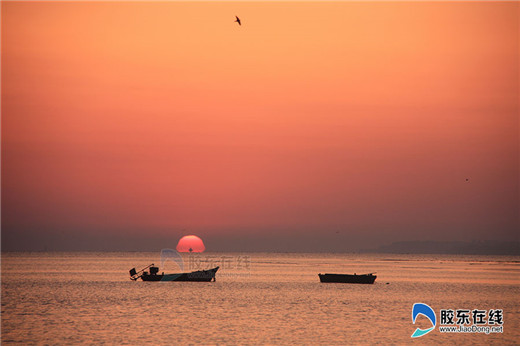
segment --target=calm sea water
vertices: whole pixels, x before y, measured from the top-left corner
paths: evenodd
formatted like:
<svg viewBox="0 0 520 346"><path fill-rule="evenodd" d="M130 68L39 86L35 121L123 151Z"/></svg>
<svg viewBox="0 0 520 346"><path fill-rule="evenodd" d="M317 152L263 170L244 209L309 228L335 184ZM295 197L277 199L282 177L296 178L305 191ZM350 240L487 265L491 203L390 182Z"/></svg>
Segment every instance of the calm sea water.
<svg viewBox="0 0 520 346"><path fill-rule="evenodd" d="M520 257L425 255L351 254L207 253L199 255L185 255L181 264L186 271L220 265L216 282L206 283L129 281L128 270L133 267L139 269L151 263L160 264L162 255L154 253L2 253L1 332L2 343L15 342L26 344L187 344L370 344L437 343L462 344L518 344L520 339ZM487 334L483 333L441 334L437 328L417 340L410 337L416 327L429 328L429 322L420 316L415 326L411 321L412 305L418 301L433 307L439 319L439 309L503 309L503 333ZM374 285L320 284L317 273L352 273L377 272L378 277ZM167 272L179 272L179 264L167 260L163 269Z"/></svg>

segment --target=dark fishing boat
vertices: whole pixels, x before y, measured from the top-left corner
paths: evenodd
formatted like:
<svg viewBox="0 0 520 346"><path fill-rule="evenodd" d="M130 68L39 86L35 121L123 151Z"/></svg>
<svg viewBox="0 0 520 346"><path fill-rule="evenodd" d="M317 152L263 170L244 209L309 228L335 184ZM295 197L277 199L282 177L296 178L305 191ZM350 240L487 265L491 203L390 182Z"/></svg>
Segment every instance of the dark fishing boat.
<svg viewBox="0 0 520 346"><path fill-rule="evenodd" d="M154 266L153 263L137 272L134 267L129 271L131 280L136 280L140 278L144 281L183 281L202 282L206 282L215 281L215 275L219 268L218 266L212 269L196 271L188 273L164 274L158 274L159 268Z"/></svg>
<svg viewBox="0 0 520 346"><path fill-rule="evenodd" d="M367 284L373 284L377 277L374 273L370 273L366 274L362 274L360 275L354 274L318 274L321 282L324 283L344 283Z"/></svg>

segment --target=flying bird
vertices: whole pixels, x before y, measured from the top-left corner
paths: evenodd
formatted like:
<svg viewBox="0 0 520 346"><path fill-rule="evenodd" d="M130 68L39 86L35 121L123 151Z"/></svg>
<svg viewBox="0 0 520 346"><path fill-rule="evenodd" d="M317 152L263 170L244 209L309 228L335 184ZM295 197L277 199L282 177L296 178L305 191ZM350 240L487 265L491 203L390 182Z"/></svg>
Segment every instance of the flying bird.
<svg viewBox="0 0 520 346"><path fill-rule="evenodd" d="M238 16L234 16L236 17L235 23L236 21L240 26L241 24L241 22Z"/></svg>

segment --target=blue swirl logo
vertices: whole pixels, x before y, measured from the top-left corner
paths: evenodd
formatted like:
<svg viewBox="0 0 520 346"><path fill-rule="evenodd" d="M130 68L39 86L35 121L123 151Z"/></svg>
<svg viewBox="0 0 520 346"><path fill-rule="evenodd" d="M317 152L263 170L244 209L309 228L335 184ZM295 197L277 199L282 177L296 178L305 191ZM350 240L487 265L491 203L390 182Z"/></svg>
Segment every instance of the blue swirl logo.
<svg viewBox="0 0 520 346"><path fill-rule="evenodd" d="M178 265L177 266L182 270L180 271L184 270L184 262L181 256L176 250L168 249L162 249L161 252L161 267L164 268L165 262L169 260L170 260Z"/></svg>
<svg viewBox="0 0 520 346"><path fill-rule="evenodd" d="M416 303L413 305L412 316L412 321L414 325L418 315L422 315L429 319L432 325L432 328L423 329L417 328L411 336L413 338L420 337L430 332L435 328L436 324L436 316L434 310L429 306L425 304L421 303Z"/></svg>

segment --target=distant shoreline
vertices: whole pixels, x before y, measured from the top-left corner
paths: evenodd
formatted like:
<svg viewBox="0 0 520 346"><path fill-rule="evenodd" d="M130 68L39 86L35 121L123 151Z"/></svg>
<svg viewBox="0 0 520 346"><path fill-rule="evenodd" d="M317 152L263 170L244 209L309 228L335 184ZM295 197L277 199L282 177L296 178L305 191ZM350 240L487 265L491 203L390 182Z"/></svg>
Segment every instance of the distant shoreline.
<svg viewBox="0 0 520 346"><path fill-rule="evenodd" d="M499 256L520 256L520 242L516 241L511 242L497 241L475 241L471 242L453 241L401 241L371 249L362 249L355 251L351 250L345 251L296 251L292 248L291 251L245 250L240 251L227 249L221 250L206 251L205 254L226 253L272 253L281 254L285 253L290 254L303 254L307 253L312 254L398 254L437 255L476 255ZM148 249L141 250L101 249L78 250L72 249L69 250L60 249L22 250L24 249L8 250L1 249L1 253L82 253L136 253L155 252L161 249L154 250Z"/></svg>
<svg viewBox="0 0 520 346"><path fill-rule="evenodd" d="M375 249L365 250L366 253L381 253L404 254L449 254L472 255L495 255L516 256L520 256L520 242L490 241L475 241L471 242L453 241L448 241L444 242L438 241L402 241L396 242L389 245L381 246Z"/></svg>

